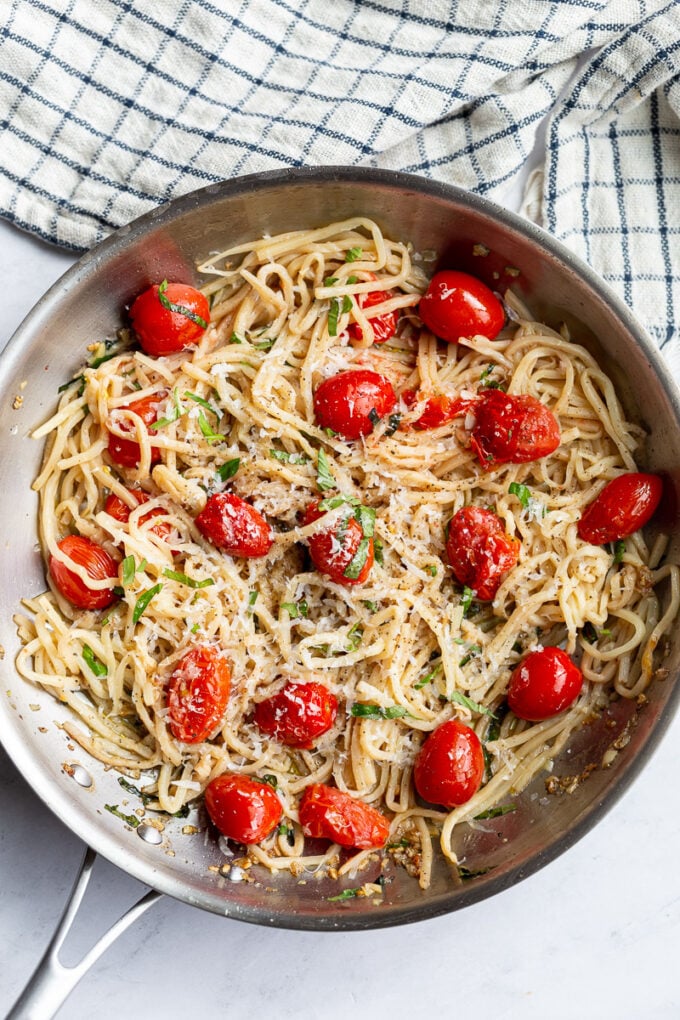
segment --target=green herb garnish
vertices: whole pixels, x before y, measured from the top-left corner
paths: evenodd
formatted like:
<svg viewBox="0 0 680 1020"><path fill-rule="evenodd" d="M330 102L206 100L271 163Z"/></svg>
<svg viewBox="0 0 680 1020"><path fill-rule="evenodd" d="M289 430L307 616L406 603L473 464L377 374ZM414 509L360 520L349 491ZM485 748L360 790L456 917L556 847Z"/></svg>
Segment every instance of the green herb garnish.
<svg viewBox="0 0 680 1020"><path fill-rule="evenodd" d="M374 407L368 411L368 416L372 424L374 429L378 426L381 420L376 408Z"/></svg>
<svg viewBox="0 0 680 1020"><path fill-rule="evenodd" d="M384 431L384 435L387 437L394 435L397 430L398 430L401 419L401 414L397 413L394 413L389 416L387 428Z"/></svg>
<svg viewBox="0 0 680 1020"><path fill-rule="evenodd" d="M332 287L339 282L339 277L330 276L324 279L324 287Z"/></svg>
<svg viewBox="0 0 680 1020"><path fill-rule="evenodd" d="M219 418L221 414L219 410L212 406L208 401L196 394L186 390L183 395L184 397L193 401L199 404L206 409Z"/></svg>
<svg viewBox="0 0 680 1020"><path fill-rule="evenodd" d="M98 659L89 645L85 644L82 651L82 657L85 662L93 674L98 677L104 677L108 675L108 667Z"/></svg>
<svg viewBox="0 0 680 1020"><path fill-rule="evenodd" d="M254 607L259 595L258 591L252 590L254 591L250 591L248 601L248 607L250 608Z"/></svg>
<svg viewBox="0 0 680 1020"><path fill-rule="evenodd" d="M370 611L368 612L374 613L378 611L378 603L374 601L370 600L362 600L362 604Z"/></svg>
<svg viewBox="0 0 680 1020"><path fill-rule="evenodd" d="M324 450L319 448L317 460L317 485L320 490L325 491L330 489L337 488L337 483L330 472L330 468L328 460Z"/></svg>
<svg viewBox="0 0 680 1020"><path fill-rule="evenodd" d="M162 590L163 586L160 582L139 596L135 605L132 618L133 623L137 623L154 597Z"/></svg>
<svg viewBox="0 0 680 1020"><path fill-rule="evenodd" d="M356 622L350 629L347 636L348 638L346 649L349 653L355 651L361 643L363 636L363 630L360 624Z"/></svg>
<svg viewBox="0 0 680 1020"><path fill-rule="evenodd" d="M122 575L123 585L127 586L131 584L134 578L136 571L136 562L133 555L129 555L124 558L122 565Z"/></svg>
<svg viewBox="0 0 680 1020"><path fill-rule="evenodd" d="M166 293L168 285L167 278L159 285L158 292L158 298L163 307L173 312L178 313L186 317L204 329L206 329L208 325L207 321L189 308L185 306L173 303L167 298Z"/></svg>
<svg viewBox="0 0 680 1020"><path fill-rule="evenodd" d="M176 421L186 413L186 410L181 405L176 388L173 388L173 401L174 407L169 417L159 419L149 426L150 430L156 431Z"/></svg>
<svg viewBox="0 0 680 1020"><path fill-rule="evenodd" d="M294 464L303 464L309 461L310 458L305 454L301 453L290 453L284 450L270 449L269 452L269 456L282 462L286 462Z"/></svg>
<svg viewBox="0 0 680 1020"><path fill-rule="evenodd" d="M438 568L436 564L429 564L424 567L424 570L428 573L433 577L437 576Z"/></svg>
<svg viewBox="0 0 680 1020"><path fill-rule="evenodd" d="M184 573L175 571L169 568L163 569L163 575L168 578L176 581L192 589L201 589L215 584L215 580L211 577L200 581L190 577Z"/></svg>
<svg viewBox="0 0 680 1020"><path fill-rule="evenodd" d="M261 781L269 785L272 789L277 790L278 786L278 781L276 776L272 774L266 774L262 776Z"/></svg>
<svg viewBox="0 0 680 1020"><path fill-rule="evenodd" d="M613 546L613 551L614 563L619 565L622 561L626 550L626 545L624 540L617 540Z"/></svg>
<svg viewBox="0 0 680 1020"><path fill-rule="evenodd" d="M233 477L238 471L240 464L240 458L234 458L224 463L217 469L216 476L223 482Z"/></svg>
<svg viewBox="0 0 680 1020"><path fill-rule="evenodd" d="M280 608L286 611L291 619L296 619L299 617L308 617L308 603L303 599L296 603L281 603Z"/></svg>
<svg viewBox="0 0 680 1020"><path fill-rule="evenodd" d="M374 554L375 562L382 566L384 562L384 547L381 539L376 536L374 539Z"/></svg>
<svg viewBox="0 0 680 1020"><path fill-rule="evenodd" d="M118 809L118 805L113 805L105 804L104 806L107 811L121 819L129 825L134 828L138 827L140 820L136 815L126 815Z"/></svg>
<svg viewBox="0 0 680 1020"><path fill-rule="evenodd" d="M353 247L346 252L345 258L345 262L350 263L356 261L360 258L363 253L363 249L360 247Z"/></svg>
<svg viewBox="0 0 680 1020"><path fill-rule="evenodd" d="M531 491L526 485L512 481L509 486L509 493L516 496L519 500L523 508L527 508L532 500Z"/></svg>
<svg viewBox="0 0 680 1020"><path fill-rule="evenodd" d="M203 411L201 410L198 415L199 426L202 433L209 443L225 440L226 436L214 432L207 419Z"/></svg>
<svg viewBox="0 0 680 1020"><path fill-rule="evenodd" d="M450 696L449 700L468 708L472 711L477 713L486 715L493 718L494 714L491 710L458 691L454 691Z"/></svg>
<svg viewBox="0 0 680 1020"><path fill-rule="evenodd" d="M442 668L442 662L440 661L414 685L414 689L419 690L426 686L436 675Z"/></svg>
<svg viewBox="0 0 680 1020"><path fill-rule="evenodd" d="M327 902L342 902L357 897L361 890L359 889L351 889L349 888L342 891L339 895L327 898Z"/></svg>
<svg viewBox="0 0 680 1020"><path fill-rule="evenodd" d="M517 810L516 804L507 804L488 809L472 817L476 820L483 820L502 816L508 813L511 813Z"/></svg>
<svg viewBox="0 0 680 1020"><path fill-rule="evenodd" d="M80 383L80 391L77 396L81 396L84 391L85 383L85 376L81 374L58 387L57 393L61 393L63 392L76 383Z"/></svg>
<svg viewBox="0 0 680 1020"><path fill-rule="evenodd" d="M467 616L472 604L475 592L465 584L461 598L461 604L463 608L463 617Z"/></svg>
<svg viewBox="0 0 680 1020"><path fill-rule="evenodd" d="M393 705L385 707L366 703L354 703L351 708L351 714L353 717L368 718L393 719L400 718L411 714L403 706Z"/></svg>
<svg viewBox="0 0 680 1020"><path fill-rule="evenodd" d="M238 336L235 332L232 332L229 340L229 344L243 344L244 342L242 338Z"/></svg>
<svg viewBox="0 0 680 1020"><path fill-rule="evenodd" d="M349 579L356 580L360 575L368 559L370 544L370 539L365 537L360 542L354 555L343 572L343 576Z"/></svg>

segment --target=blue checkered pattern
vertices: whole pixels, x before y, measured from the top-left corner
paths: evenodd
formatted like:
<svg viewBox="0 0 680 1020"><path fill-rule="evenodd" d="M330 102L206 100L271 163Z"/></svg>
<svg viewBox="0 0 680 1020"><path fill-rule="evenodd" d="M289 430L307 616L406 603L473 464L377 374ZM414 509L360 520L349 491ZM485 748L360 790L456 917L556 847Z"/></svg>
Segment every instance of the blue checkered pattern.
<svg viewBox="0 0 680 1020"><path fill-rule="evenodd" d="M154 205L213 181L260 170L299 165L357 164L403 170L452 182L493 197L518 177L540 136L546 159L531 183L526 210L586 259L618 289L671 357L680 346L676 326L680 305L680 5L673 0L345 0L0 0L0 215L54 243L81 250Z"/></svg>

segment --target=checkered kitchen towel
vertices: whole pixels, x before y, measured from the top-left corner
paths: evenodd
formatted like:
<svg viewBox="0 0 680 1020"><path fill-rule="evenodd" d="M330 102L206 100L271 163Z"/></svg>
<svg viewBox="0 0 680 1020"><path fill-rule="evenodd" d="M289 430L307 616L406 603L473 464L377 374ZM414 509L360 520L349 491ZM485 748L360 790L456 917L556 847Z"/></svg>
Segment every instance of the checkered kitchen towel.
<svg viewBox="0 0 680 1020"><path fill-rule="evenodd" d="M153 205L210 182L263 169L300 165L358 164L403 170L450 181L494 198L519 175L545 123L544 158L526 210L606 277L634 309L668 356L680 366L680 5L676 0L157 0L0 0L0 215L57 244L82 250Z"/></svg>

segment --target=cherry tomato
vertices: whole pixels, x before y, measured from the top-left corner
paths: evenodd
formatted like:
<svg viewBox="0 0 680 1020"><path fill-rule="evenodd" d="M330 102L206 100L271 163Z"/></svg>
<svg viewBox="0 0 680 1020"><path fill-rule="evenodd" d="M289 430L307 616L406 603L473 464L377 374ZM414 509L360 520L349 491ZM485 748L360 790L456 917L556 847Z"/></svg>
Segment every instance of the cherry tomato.
<svg viewBox="0 0 680 1020"><path fill-rule="evenodd" d="M489 389L479 399L474 410L476 422L472 429L471 444L481 463L486 467L504 463L523 463L541 459L556 450L560 444L560 427L553 413L538 400L529 395L512 396L495 389Z"/></svg>
<svg viewBox="0 0 680 1020"><path fill-rule="evenodd" d="M106 499L104 508L107 513L116 520L122 523L127 523L132 509L119 497L112 493ZM154 525L149 529L160 538L167 540L172 531L172 527L168 521L162 521ZM139 518L139 524L143 525L154 517L163 516L165 511L157 506ZM139 489L127 489L139 506L150 500L148 494Z"/></svg>
<svg viewBox="0 0 680 1020"><path fill-rule="evenodd" d="M460 509L451 520L447 531L446 552L454 575L460 584L466 585L475 591L476 598L480 601L493 601L504 575L518 563L520 544L517 539L508 535L500 518L494 512L479 507L467 506Z"/></svg>
<svg viewBox="0 0 680 1020"><path fill-rule="evenodd" d="M389 834L389 820L373 807L336 788L317 783L306 787L300 802L299 817L305 836L328 839L344 847L352 847L363 849L383 847Z"/></svg>
<svg viewBox="0 0 680 1020"><path fill-rule="evenodd" d="M82 609L103 609L113 604L118 596L114 593L113 588L97 589L91 588L67 566L51 555L49 565L49 571L59 592L76 607ZM106 550L88 538L81 536L68 536L58 542L58 548L76 564L84 568L89 577L96 581L117 577L118 571L117 564Z"/></svg>
<svg viewBox="0 0 680 1020"><path fill-rule="evenodd" d="M538 722L558 714L574 703L581 690L583 681L582 673L567 653L556 647L547 647L529 653L511 674L508 692L508 703L511 710L516 716L528 721Z"/></svg>
<svg viewBox="0 0 680 1020"><path fill-rule="evenodd" d="M469 801L481 786L485 768L482 746L474 730L453 718L439 726L425 741L416 759L413 775L416 790L424 800L451 809Z"/></svg>
<svg viewBox="0 0 680 1020"><path fill-rule="evenodd" d="M270 784L255 780L245 775L223 774L210 782L205 791L205 805L212 822L223 835L238 842L246 844L254 844L264 840L279 822L282 815L282 804Z"/></svg>
<svg viewBox="0 0 680 1020"><path fill-rule="evenodd" d="M578 534L581 539L592 544L599 545L625 538L641 528L650 520L660 501L663 493L663 482L659 476L641 473L628 473L614 478L585 509L578 523Z"/></svg>
<svg viewBox="0 0 680 1020"><path fill-rule="evenodd" d="M308 544L311 558L316 568L336 583L347 585L361 584L367 579L374 562L374 541L372 537L366 539L366 557L363 565L356 566L350 573L356 573L356 577L348 577L346 573L364 538L361 526L353 515L353 510L348 506L344 515L335 519L333 524L308 537ZM302 524L307 525L322 517L325 513L319 507L319 503L315 502L306 509Z"/></svg>
<svg viewBox="0 0 680 1020"><path fill-rule="evenodd" d="M468 409L474 406L477 399L453 398L443 394L435 394L425 399L425 406L419 418L408 427L420 430L424 430L437 428L466 413ZM407 390L401 393L401 398L408 408L421 399L423 395L414 390Z"/></svg>
<svg viewBox="0 0 680 1020"><path fill-rule="evenodd" d="M141 455L140 445L133 440L125 439L110 433L108 443L108 451L112 460L120 466L133 468L138 466ZM166 396L166 392L160 392L132 402L120 408L134 413L140 417L147 428L157 421L159 408ZM160 449L151 445L151 465L161 460L161 453ZM121 427L126 431L133 431L131 424L126 421L121 423Z"/></svg>
<svg viewBox="0 0 680 1020"><path fill-rule="evenodd" d="M370 433L375 425L374 417L381 418L388 414L395 406L397 399L391 383L384 377L370 370L359 369L342 372L325 380L317 389L314 396L314 409L318 423L323 428L329 428L349 441Z"/></svg>
<svg viewBox="0 0 680 1020"><path fill-rule="evenodd" d="M457 343L461 337L480 335L493 340L504 326L505 314L502 304L482 281L466 273L453 270L442 270L433 276L425 293L419 303L419 315L426 326L437 336L450 343Z"/></svg>
<svg viewBox="0 0 680 1020"><path fill-rule="evenodd" d="M229 698L231 675L230 667L222 652L213 646L206 645L193 648L182 657L168 681L166 693L170 729L175 738L186 743L197 743L206 740L223 718Z"/></svg>
<svg viewBox="0 0 680 1020"><path fill-rule="evenodd" d="M192 286L179 283L168 283L150 287L139 295L133 303L130 310L131 324L145 353L154 356L162 356L180 351L200 340L210 320L210 309L206 297ZM175 306L174 310L164 305L163 300Z"/></svg>
<svg viewBox="0 0 680 1020"><path fill-rule="evenodd" d="M374 334L374 343L381 344L385 342L395 334L398 320L398 314L395 310L375 317L368 315ZM376 291L358 295L358 302L362 310L384 303L394 296L392 291ZM348 335L355 340L361 340L363 336L359 323L353 322L348 325Z"/></svg>
<svg viewBox="0 0 680 1020"><path fill-rule="evenodd" d="M312 682L306 683L290 682L278 693L257 704L254 711L254 719L259 729L286 745L308 749L313 747L314 740L330 730L337 716L338 704L336 696L320 683Z"/></svg>
<svg viewBox="0 0 680 1020"><path fill-rule="evenodd" d="M273 537L270 527L264 518L252 505L233 493L221 492L209 497L203 510L195 519L195 523L203 536L228 555L239 557L261 557L267 554L273 543Z"/></svg>

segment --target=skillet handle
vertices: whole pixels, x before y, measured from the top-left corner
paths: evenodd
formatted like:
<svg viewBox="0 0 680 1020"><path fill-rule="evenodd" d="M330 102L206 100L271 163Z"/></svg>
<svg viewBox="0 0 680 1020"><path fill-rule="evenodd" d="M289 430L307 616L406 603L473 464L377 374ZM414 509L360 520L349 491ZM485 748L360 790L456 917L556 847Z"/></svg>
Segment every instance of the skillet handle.
<svg viewBox="0 0 680 1020"><path fill-rule="evenodd" d="M26 987L5 1020L51 1020L83 976L113 942L151 906L163 895L153 890L144 896L104 933L80 961L72 967L66 967L59 961L59 953L74 921L88 885L96 858L95 852L87 848L79 873L57 929Z"/></svg>

